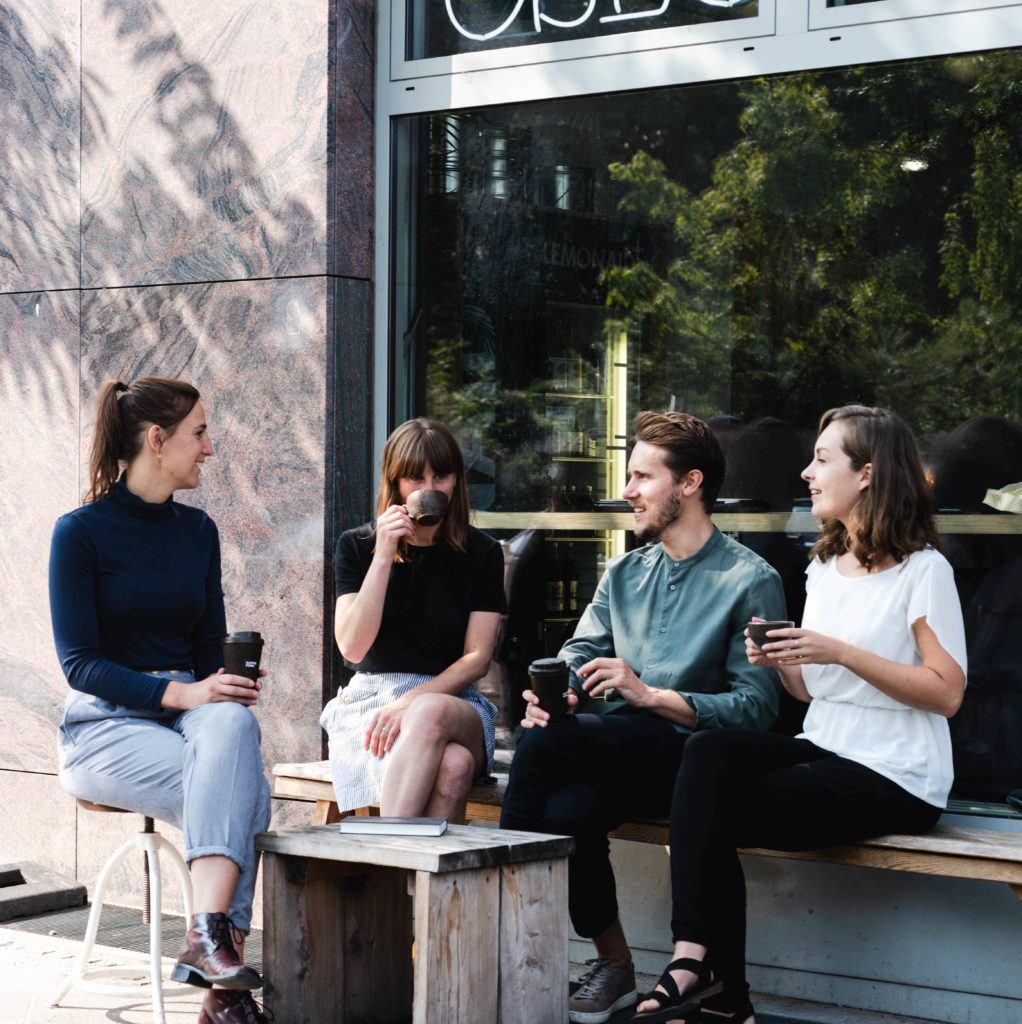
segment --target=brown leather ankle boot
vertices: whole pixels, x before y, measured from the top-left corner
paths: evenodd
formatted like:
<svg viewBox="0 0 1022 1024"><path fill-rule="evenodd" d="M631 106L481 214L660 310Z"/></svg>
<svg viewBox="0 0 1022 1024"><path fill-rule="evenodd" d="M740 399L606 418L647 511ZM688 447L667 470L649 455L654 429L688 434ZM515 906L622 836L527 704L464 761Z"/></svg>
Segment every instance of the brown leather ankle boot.
<svg viewBox="0 0 1022 1024"><path fill-rule="evenodd" d="M272 1019L272 1014L260 1008L249 992L236 992L219 989L213 989L206 993L197 1024L268 1024Z"/></svg>
<svg viewBox="0 0 1022 1024"><path fill-rule="evenodd" d="M208 988L214 984L233 990L253 990L261 987L262 981L258 973L243 964L238 957L231 935L230 921L224 913L201 913L193 915L191 927L187 934L171 976L174 981Z"/></svg>

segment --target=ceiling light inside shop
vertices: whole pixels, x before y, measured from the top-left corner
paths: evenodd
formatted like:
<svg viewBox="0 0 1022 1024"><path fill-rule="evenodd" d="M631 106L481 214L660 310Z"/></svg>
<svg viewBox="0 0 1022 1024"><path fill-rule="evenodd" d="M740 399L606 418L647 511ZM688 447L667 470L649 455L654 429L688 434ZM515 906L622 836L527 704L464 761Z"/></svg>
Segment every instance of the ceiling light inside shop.
<svg viewBox="0 0 1022 1024"><path fill-rule="evenodd" d="M904 171L913 173L927 170L929 166L928 161L922 158L914 157L910 157L902 160L899 167Z"/></svg>

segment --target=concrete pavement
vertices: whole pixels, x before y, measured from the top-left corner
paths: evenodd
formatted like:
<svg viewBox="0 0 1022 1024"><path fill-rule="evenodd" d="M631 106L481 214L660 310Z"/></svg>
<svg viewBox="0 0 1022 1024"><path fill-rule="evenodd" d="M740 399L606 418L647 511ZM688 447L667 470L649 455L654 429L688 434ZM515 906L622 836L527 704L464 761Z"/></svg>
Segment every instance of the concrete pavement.
<svg viewBox="0 0 1022 1024"><path fill-rule="evenodd" d="M78 989L70 991L59 1007L49 1007L50 999L70 970L81 948L78 941L50 934L39 934L0 925L0 1024L152 1024L151 1003L147 998L91 994ZM867 1012L760 995L754 997L760 1024L927 1024L918 1019ZM165 1002L167 1024L196 1024L203 992L192 989L180 994L168 995ZM96 946L90 967L127 963L140 963L140 978L147 973L147 959L144 955L106 946ZM650 988L656 979L643 976L637 979L640 989ZM614 1018L613 1024L629 1021L630 1011L623 1011Z"/></svg>

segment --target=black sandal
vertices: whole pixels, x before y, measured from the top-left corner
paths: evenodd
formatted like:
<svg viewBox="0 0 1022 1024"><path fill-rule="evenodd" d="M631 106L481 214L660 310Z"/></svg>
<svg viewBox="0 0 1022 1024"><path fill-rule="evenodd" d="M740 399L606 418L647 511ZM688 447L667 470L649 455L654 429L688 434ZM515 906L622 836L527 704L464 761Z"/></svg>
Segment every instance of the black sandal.
<svg viewBox="0 0 1022 1024"><path fill-rule="evenodd" d="M684 1017L684 1024L743 1024L750 1016L754 1016L755 1011L751 1003L747 1000L741 1008L732 1011L714 1010L704 1006L698 1007L694 1013Z"/></svg>
<svg viewBox="0 0 1022 1024"><path fill-rule="evenodd" d="M706 962L687 958L680 958L671 962L660 977L658 985L663 991L654 990L639 996L638 1003L652 1000L658 1003L658 1009L636 1014L631 1019L632 1024L663 1024L668 1021L684 1018L699 1010L699 1005L703 1000L722 992L723 982L713 980L712 972ZM681 993L671 975L672 970L683 970L693 973L697 980L696 987ZM722 1019L721 1024L728 1024Z"/></svg>

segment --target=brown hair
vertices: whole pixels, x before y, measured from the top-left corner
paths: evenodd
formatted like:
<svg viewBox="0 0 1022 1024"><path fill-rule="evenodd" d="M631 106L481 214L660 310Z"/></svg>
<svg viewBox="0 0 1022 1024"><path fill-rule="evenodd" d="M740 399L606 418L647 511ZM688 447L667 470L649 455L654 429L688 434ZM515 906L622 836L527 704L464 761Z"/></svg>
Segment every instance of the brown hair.
<svg viewBox="0 0 1022 1024"><path fill-rule="evenodd" d="M694 416L679 412L641 411L635 418L633 427L634 441L642 441L664 449L664 462L677 484L690 470L697 469L702 472L701 500L707 515L711 513L723 481L725 469L725 457L717 439L707 424Z"/></svg>
<svg viewBox="0 0 1022 1024"><path fill-rule="evenodd" d="M832 422L842 424L842 448L856 471L871 463L871 472L868 485L860 494L850 516L850 532L838 519L824 520L821 525L821 535L810 554L824 561L849 550L868 571L891 557L899 563L908 555L929 546L939 549L939 540L932 514L932 495L927 484L914 436L906 424L894 413L883 408L849 405L827 411L821 418L818 433L822 433Z"/></svg>
<svg viewBox="0 0 1022 1024"><path fill-rule="evenodd" d="M101 386L97 406L97 416L91 444L89 463L89 489L84 497L87 502L97 502L113 488L120 474L120 463L130 463L141 450L146 428L154 423L171 436L179 423L191 412L200 396L198 389L183 381L159 377L143 377L127 385L118 380L108 380Z"/></svg>
<svg viewBox="0 0 1022 1024"><path fill-rule="evenodd" d="M397 427L387 439L383 453L377 515L383 514L390 505L403 504L398 490L401 477L419 477L427 464L438 475L453 473L456 478L449 505L440 527L440 538L456 551L464 552L468 535L470 507L462 453L451 431L438 421L420 417L409 420ZM407 546L403 540L399 545L395 560L401 562L407 559Z"/></svg>

